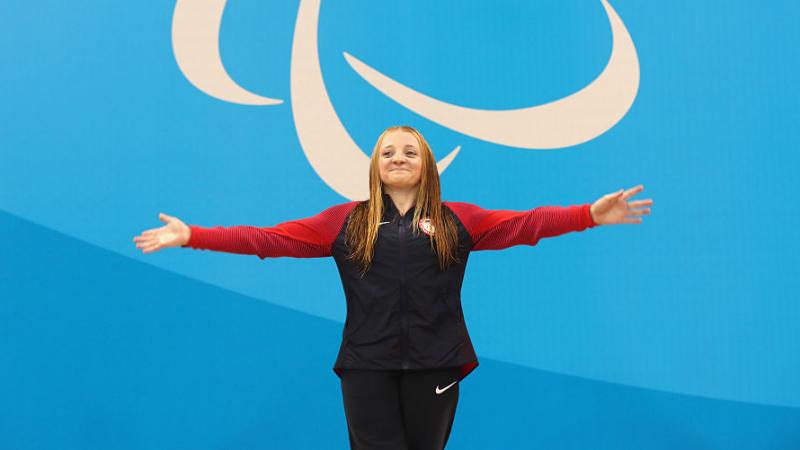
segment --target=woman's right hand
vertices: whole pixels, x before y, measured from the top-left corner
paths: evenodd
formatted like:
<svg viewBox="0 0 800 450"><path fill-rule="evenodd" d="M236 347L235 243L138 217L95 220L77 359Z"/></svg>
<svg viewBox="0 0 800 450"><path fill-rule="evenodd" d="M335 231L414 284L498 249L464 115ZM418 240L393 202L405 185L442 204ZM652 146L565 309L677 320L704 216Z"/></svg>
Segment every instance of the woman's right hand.
<svg viewBox="0 0 800 450"><path fill-rule="evenodd" d="M142 249L144 253L151 253L167 247L179 247L188 244L191 233L191 229L178 218L159 213L159 219L167 224L163 227L150 229L143 232L138 236L134 237L133 241L136 242L136 247Z"/></svg>

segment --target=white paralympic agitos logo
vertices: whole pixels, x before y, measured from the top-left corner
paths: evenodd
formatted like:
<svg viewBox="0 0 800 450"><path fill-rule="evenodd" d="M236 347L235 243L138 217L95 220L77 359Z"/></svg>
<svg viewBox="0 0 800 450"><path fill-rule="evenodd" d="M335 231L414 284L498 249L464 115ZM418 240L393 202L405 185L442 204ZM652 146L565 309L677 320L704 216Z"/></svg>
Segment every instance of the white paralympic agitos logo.
<svg viewBox="0 0 800 450"><path fill-rule="evenodd" d="M601 0L609 20L613 38L612 50L608 63L600 75L584 88L564 98L545 104L510 110L483 110L447 103L414 90L384 75L346 52L344 57L351 67L368 83L391 99L427 119L468 136L494 143L525 149L554 149L576 145L593 139L610 129L625 116L635 99L639 84L639 65L636 50L625 25L606 0ZM367 180L369 158L354 142L339 119L328 95L322 75L317 47L320 0L301 0L294 34L290 72L290 88L295 126L301 146L310 164L323 181L341 195L352 200L368 197ZM233 103L253 105L280 105L283 100L264 97L246 90L233 81L224 68L219 54L219 29L226 0L177 0L172 23L172 43L177 62L185 77L197 88L210 96ZM437 166L441 174L459 153L460 145L438 162Z"/></svg>

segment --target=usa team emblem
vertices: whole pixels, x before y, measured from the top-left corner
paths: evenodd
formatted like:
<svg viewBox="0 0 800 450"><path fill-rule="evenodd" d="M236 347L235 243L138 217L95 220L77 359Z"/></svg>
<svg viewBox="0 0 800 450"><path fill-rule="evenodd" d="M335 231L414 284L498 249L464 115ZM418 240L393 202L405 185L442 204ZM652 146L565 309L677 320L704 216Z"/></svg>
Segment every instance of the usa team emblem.
<svg viewBox="0 0 800 450"><path fill-rule="evenodd" d="M431 237L434 233L434 228L432 224L431 223L429 218L420 219L420 220L418 224L420 229L425 233Z"/></svg>

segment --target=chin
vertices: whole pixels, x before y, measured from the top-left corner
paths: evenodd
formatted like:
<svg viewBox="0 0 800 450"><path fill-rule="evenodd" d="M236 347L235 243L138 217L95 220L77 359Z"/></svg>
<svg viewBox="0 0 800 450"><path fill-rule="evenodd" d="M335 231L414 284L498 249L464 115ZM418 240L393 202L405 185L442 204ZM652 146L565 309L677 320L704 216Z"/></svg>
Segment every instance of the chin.
<svg viewBox="0 0 800 450"><path fill-rule="evenodd" d="M389 180L389 182L384 182L384 184L388 187L402 189L413 187L417 185L417 184L410 182L406 180Z"/></svg>

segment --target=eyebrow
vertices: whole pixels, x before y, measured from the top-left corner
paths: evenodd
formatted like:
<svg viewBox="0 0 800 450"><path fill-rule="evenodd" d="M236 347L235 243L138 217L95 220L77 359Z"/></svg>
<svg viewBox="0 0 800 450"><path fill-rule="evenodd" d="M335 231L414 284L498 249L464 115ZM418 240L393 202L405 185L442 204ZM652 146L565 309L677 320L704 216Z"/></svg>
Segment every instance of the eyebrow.
<svg viewBox="0 0 800 450"><path fill-rule="evenodd" d="M418 148L414 145L412 144L408 144L403 148L410 148L414 149ZM394 148L394 144L390 144L382 148L385 150L385 149Z"/></svg>

